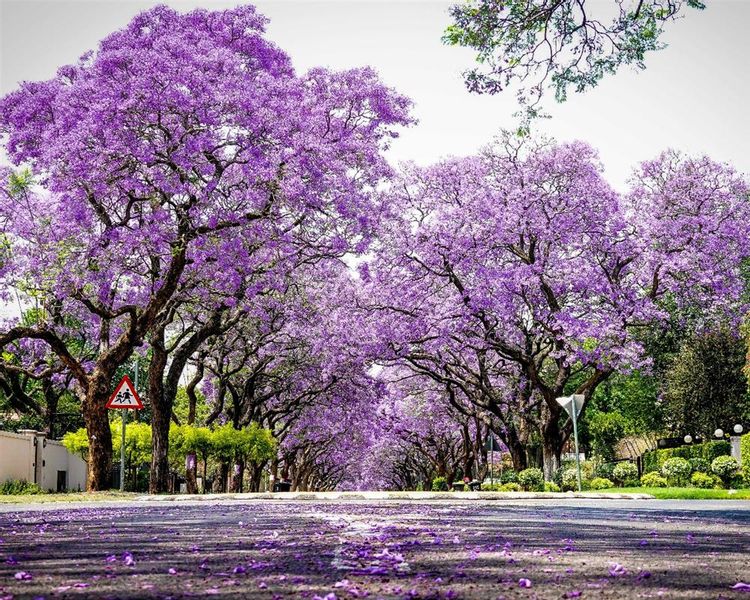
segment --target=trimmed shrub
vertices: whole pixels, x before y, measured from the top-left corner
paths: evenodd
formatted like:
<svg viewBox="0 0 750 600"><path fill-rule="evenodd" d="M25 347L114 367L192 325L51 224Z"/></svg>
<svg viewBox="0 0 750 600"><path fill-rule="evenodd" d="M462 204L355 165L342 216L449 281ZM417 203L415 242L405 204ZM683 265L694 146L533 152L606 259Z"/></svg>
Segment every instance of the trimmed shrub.
<svg viewBox="0 0 750 600"><path fill-rule="evenodd" d="M561 490L559 486L556 483L552 482L545 482L544 485L544 491L547 492L560 492Z"/></svg>
<svg viewBox="0 0 750 600"><path fill-rule="evenodd" d="M691 466L687 459L679 457L673 457L664 462L661 469L661 473L668 481L672 485L683 486L686 484L691 472Z"/></svg>
<svg viewBox="0 0 750 600"><path fill-rule="evenodd" d="M42 489L37 484L29 482L25 480L8 480L0 484L0 495L36 495L44 493Z"/></svg>
<svg viewBox="0 0 750 600"><path fill-rule="evenodd" d="M431 491L448 491L448 486L447 479L444 477L436 477L432 482Z"/></svg>
<svg viewBox="0 0 750 600"><path fill-rule="evenodd" d="M511 482L500 485L498 491L507 492L519 492L523 491L522 487L516 483Z"/></svg>
<svg viewBox="0 0 750 600"><path fill-rule="evenodd" d="M651 472L644 474L640 481L642 486L649 487L664 488L668 486L668 481L657 472L652 470Z"/></svg>
<svg viewBox="0 0 750 600"><path fill-rule="evenodd" d="M662 449L646 452L643 456L643 467L645 472L656 471L660 471L664 463L669 459L675 457L679 457L687 459L698 458L705 460L710 464L716 457L729 455L731 451L731 446L729 442L725 440L716 440L702 443L666 449ZM748 442L748 453L750 456L750 442Z"/></svg>
<svg viewBox="0 0 750 600"><path fill-rule="evenodd" d="M613 473L616 463L603 463L596 468L595 473L595 477L600 478L604 478L608 479L613 480Z"/></svg>
<svg viewBox="0 0 750 600"><path fill-rule="evenodd" d="M607 489L615 487L614 483L610 479L599 477L592 479L589 485L590 489L594 490L598 490Z"/></svg>
<svg viewBox="0 0 750 600"><path fill-rule="evenodd" d="M508 483L518 483L518 476L517 472L512 469L507 469L502 471L500 475L499 480L501 484Z"/></svg>
<svg viewBox="0 0 750 600"><path fill-rule="evenodd" d="M750 432L741 437L741 453L743 469L743 480L745 486L750 487Z"/></svg>
<svg viewBox="0 0 750 600"><path fill-rule="evenodd" d="M691 472L694 473L698 472L706 474L710 471L710 462L703 458L691 458L687 460L689 461L691 468Z"/></svg>
<svg viewBox="0 0 750 600"><path fill-rule="evenodd" d="M720 477L725 486L729 487L737 477L739 473L740 466L736 459L730 456L719 456L712 461L711 465L711 469L713 473Z"/></svg>
<svg viewBox="0 0 750 600"><path fill-rule="evenodd" d="M621 487L634 486L638 484L638 468L634 463L628 462L622 462L617 464L613 470L613 477L616 484Z"/></svg>
<svg viewBox="0 0 750 600"><path fill-rule="evenodd" d="M706 489L710 489L714 488L715 482L714 477L706 473L702 472L695 472L692 476L690 481L693 486L699 488Z"/></svg>
<svg viewBox="0 0 750 600"><path fill-rule="evenodd" d="M527 491L540 491L544 489L544 476L542 470L537 468L528 468L518 473L518 483Z"/></svg>

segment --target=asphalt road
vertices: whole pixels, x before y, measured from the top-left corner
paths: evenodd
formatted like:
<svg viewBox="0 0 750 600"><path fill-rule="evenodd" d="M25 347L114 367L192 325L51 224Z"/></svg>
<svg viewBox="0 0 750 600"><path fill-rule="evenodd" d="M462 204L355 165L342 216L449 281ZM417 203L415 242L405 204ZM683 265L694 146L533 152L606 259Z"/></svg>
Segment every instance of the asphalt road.
<svg viewBox="0 0 750 600"><path fill-rule="evenodd" d="M509 599L584 598L750 598L750 592L734 588L739 583L750 584L750 502L736 501L536 501L492 502L462 501L268 501L244 502L154 502L19 506L0 504L0 598L185 598L210 596L259 599L306 598L311 600L360 598Z"/></svg>

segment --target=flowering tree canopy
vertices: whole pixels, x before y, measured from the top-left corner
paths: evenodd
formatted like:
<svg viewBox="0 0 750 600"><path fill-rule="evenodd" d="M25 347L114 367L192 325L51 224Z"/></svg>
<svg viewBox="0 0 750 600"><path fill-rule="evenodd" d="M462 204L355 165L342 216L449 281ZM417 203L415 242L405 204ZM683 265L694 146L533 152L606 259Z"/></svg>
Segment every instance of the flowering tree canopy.
<svg viewBox="0 0 750 600"><path fill-rule="evenodd" d="M371 234L372 190L390 170L380 154L395 134L392 126L407 124L409 101L382 85L371 69L334 73L319 68L297 77L286 54L262 37L266 21L251 5L220 12L197 10L185 15L161 6L138 15L127 27L108 36L76 65L62 67L51 81L24 84L0 101L0 130L5 148L16 166L28 166L34 179L19 187L7 172L0 207L6 244L1 272L4 293L17 288L42 302L50 318L35 327L13 326L0 339L3 346L25 337L43 340L75 376L80 387L91 445L90 489L105 487L111 453L105 405L113 373L185 293L205 297L218 290L218 305L243 286L245 273L264 270L291 254L300 257L364 248ZM82 363L65 341L70 320L89 324L100 349L94 363ZM212 272L212 286L194 284Z"/></svg>
<svg viewBox="0 0 750 600"><path fill-rule="evenodd" d="M506 428L506 444L512 449L523 419L537 420L544 442L547 475L556 467L567 431L555 398L574 391L589 396L612 372L640 365L642 350L636 331L665 317L660 301L670 294L693 298L705 308L730 317L742 314L740 260L749 254L747 183L726 166L667 153L641 167L633 179L631 192L621 197L603 180L595 153L585 144L516 143L510 136L480 156L450 160L428 168L409 168L392 192L397 212L373 261L360 269L370 286L368 307L380 322L383 360L403 363L479 405L491 406Z"/></svg>

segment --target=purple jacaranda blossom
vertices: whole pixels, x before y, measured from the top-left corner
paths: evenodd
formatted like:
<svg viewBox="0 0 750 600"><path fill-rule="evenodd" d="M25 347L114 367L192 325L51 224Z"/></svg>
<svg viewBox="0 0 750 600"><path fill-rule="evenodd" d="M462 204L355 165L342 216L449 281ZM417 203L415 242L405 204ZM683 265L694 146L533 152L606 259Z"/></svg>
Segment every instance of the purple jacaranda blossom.
<svg viewBox="0 0 750 600"><path fill-rule="evenodd" d="M739 582L734 585L733 585L731 589L738 591L746 592L750 592L750 584L742 582Z"/></svg>
<svg viewBox="0 0 750 600"><path fill-rule="evenodd" d="M130 567L135 566L136 562L131 552L125 552L122 557L123 562L125 566L129 566Z"/></svg>
<svg viewBox="0 0 750 600"><path fill-rule="evenodd" d="M529 579L525 578L521 578L518 582L519 587L524 588L528 588L532 587L532 583Z"/></svg>
<svg viewBox="0 0 750 600"><path fill-rule="evenodd" d="M608 571L610 577L619 577L623 576L627 574L627 570L622 564L618 563L612 563L609 568Z"/></svg>
<svg viewBox="0 0 750 600"><path fill-rule="evenodd" d="M14 577L16 580L23 581L31 580L33 576L29 573L25 571L20 571L15 573Z"/></svg>

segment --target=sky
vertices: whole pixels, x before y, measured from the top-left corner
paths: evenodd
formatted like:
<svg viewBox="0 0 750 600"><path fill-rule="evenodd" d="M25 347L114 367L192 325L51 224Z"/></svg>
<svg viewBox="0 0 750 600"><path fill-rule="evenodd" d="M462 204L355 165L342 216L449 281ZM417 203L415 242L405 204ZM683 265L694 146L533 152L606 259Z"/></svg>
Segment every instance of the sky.
<svg viewBox="0 0 750 600"><path fill-rule="evenodd" d="M608 181L621 190L634 166L670 147L692 154L706 154L750 174L750 120L748 116L748 76L750 0L708 0L706 11L690 10L685 18L668 25L664 39L670 47L647 56L645 72L625 68L590 92L574 95L562 106L549 100L547 108L552 117L537 124L537 132L562 140L583 139L599 151ZM465 90L460 73L474 61L470 50L442 45L440 36L449 23L448 2L424 0L418 2L353 0L332 2L317 1L269 0L254 2L261 12L271 19L267 36L286 51L300 73L316 65L339 69L371 65L387 84L413 99L419 124L403 132L388 154L393 163L409 159L425 165L449 156L474 154L502 128L514 128L516 104L513 92L492 96L472 95ZM0 94L6 94L24 80L49 79L60 65L70 63L112 31L125 25L136 13L159 2L114 0L0 0ZM164 3L185 11L195 7L223 9L243 2L181 0Z"/></svg>

